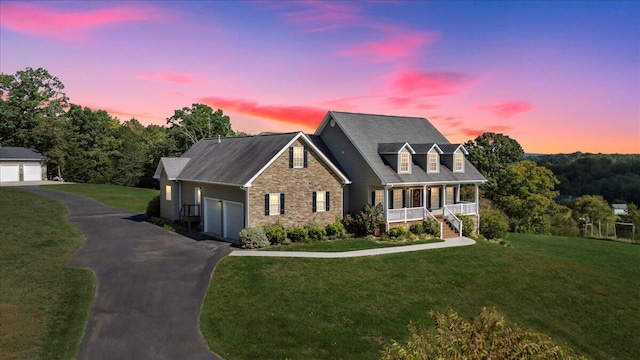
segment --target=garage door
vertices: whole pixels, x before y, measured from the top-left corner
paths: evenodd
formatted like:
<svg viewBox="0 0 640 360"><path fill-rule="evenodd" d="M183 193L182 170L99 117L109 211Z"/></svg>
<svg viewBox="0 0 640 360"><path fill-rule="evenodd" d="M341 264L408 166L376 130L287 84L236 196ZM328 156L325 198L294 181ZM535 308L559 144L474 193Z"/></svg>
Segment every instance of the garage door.
<svg viewBox="0 0 640 360"><path fill-rule="evenodd" d="M6 182L19 181L19 166L17 165L0 165L0 182Z"/></svg>
<svg viewBox="0 0 640 360"><path fill-rule="evenodd" d="M23 165L24 177L24 181L38 181L42 180L41 171L41 166L39 165L25 165L27 164Z"/></svg>
<svg viewBox="0 0 640 360"><path fill-rule="evenodd" d="M239 233L244 227L244 215L243 204L239 203L229 202L224 201L223 205L224 209L224 236L231 239L238 240L239 238Z"/></svg>
<svg viewBox="0 0 640 360"><path fill-rule="evenodd" d="M222 205L221 201L217 199L205 198L204 201L204 231L220 236L222 236Z"/></svg>

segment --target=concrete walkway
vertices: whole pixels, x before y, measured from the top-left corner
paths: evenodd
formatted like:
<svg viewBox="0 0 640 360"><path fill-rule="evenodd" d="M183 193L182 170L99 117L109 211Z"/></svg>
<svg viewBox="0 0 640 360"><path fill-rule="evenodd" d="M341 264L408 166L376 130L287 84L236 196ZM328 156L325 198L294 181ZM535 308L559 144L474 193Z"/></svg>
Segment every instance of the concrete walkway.
<svg viewBox="0 0 640 360"><path fill-rule="evenodd" d="M285 257L308 258L347 258L369 256L408 252L444 248L467 246L475 244L475 240L465 237L448 238L443 242L392 247L379 248L344 252L312 252L290 251L268 251L246 250L235 250L231 252L230 256L243 256L266 257Z"/></svg>
<svg viewBox="0 0 640 360"><path fill-rule="evenodd" d="M109 207L84 196L29 186L18 189L51 197L64 203L70 211L68 221L82 232L86 239L85 244L69 260L69 267L90 268L96 276L96 290L87 325L77 359L221 359L210 351L199 329L199 318L206 290L216 263L231 251L229 244L210 240L196 241L142 221L140 214Z"/></svg>

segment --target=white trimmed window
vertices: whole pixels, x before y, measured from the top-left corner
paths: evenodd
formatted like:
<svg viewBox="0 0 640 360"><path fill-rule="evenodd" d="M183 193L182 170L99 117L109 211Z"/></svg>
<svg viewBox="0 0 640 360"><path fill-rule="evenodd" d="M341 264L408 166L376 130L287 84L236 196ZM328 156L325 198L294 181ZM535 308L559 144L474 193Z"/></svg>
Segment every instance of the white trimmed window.
<svg viewBox="0 0 640 360"><path fill-rule="evenodd" d="M165 186L165 197L166 201L172 201L172 186L169 184Z"/></svg>
<svg viewBox="0 0 640 360"><path fill-rule="evenodd" d="M428 160L428 172L431 173L435 173L439 172L439 155L437 152L433 151L429 153Z"/></svg>
<svg viewBox="0 0 640 360"><path fill-rule="evenodd" d="M435 209L440 208L440 187L432 187L430 191L431 196L430 197L430 207L431 209Z"/></svg>
<svg viewBox="0 0 640 360"><path fill-rule="evenodd" d="M383 204L384 200L384 190L375 190L373 193L372 205L375 206L376 206L379 204Z"/></svg>
<svg viewBox="0 0 640 360"><path fill-rule="evenodd" d="M464 155L460 152L458 152L454 154L454 172L463 172L464 170Z"/></svg>
<svg viewBox="0 0 640 360"><path fill-rule="evenodd" d="M393 209L399 209L403 207L403 191L401 190L393 190Z"/></svg>
<svg viewBox="0 0 640 360"><path fill-rule="evenodd" d="M454 199L455 193L455 191L453 186L447 186L446 189L446 194L445 201L446 199L446 204L450 205L455 203L455 197Z"/></svg>
<svg viewBox="0 0 640 360"><path fill-rule="evenodd" d="M329 191L319 191L317 192L313 192L312 199L312 212L322 212L329 211L330 208L329 203L330 199L329 198Z"/></svg>
<svg viewBox="0 0 640 360"><path fill-rule="evenodd" d="M273 216L278 215L284 214L284 194L280 193L270 193L265 195L265 215Z"/></svg>
<svg viewBox="0 0 640 360"><path fill-rule="evenodd" d="M303 168L304 166L304 147L302 146L294 146L293 149L293 168Z"/></svg>
<svg viewBox="0 0 640 360"><path fill-rule="evenodd" d="M399 155L399 162L398 173L410 173L411 171L411 157L409 153L407 152L401 152Z"/></svg>

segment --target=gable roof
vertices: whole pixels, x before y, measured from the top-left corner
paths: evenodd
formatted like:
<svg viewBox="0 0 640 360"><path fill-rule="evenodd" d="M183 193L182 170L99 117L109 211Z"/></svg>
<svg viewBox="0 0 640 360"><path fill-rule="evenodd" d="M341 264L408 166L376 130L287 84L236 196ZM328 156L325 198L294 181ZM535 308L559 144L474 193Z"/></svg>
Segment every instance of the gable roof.
<svg viewBox="0 0 640 360"><path fill-rule="evenodd" d="M191 159L187 158L174 158L162 157L153 178L159 179L163 170L167 173L167 178L170 180L176 180L179 175Z"/></svg>
<svg viewBox="0 0 640 360"><path fill-rule="evenodd" d="M395 142L393 143L382 143L378 144L378 153L381 154L398 154L402 149L407 148L408 148L410 153L414 154L416 153L412 146L409 143L405 142L403 143L399 142Z"/></svg>
<svg viewBox="0 0 640 360"><path fill-rule="evenodd" d="M250 187L253 181L296 141L300 139L322 158L336 173L345 184L351 182L303 132L295 133L267 134L252 136L222 138L218 139L204 139L193 145L180 159L188 159L184 167L176 178L178 180Z"/></svg>
<svg viewBox="0 0 640 360"><path fill-rule="evenodd" d="M4 146L0 146L0 160L42 160L46 158L40 153L33 149L21 147Z"/></svg>
<svg viewBox="0 0 640 360"><path fill-rule="evenodd" d="M384 162L379 153L379 144L390 143L408 143L412 146L418 148L417 153L426 153L435 143L446 154L445 148L455 146L454 150L463 145L457 144L452 144L425 118L352 113L329 111L316 131L316 135L320 135L325 127L330 121L334 121L352 143L367 163L380 179L383 185L406 184L417 184L451 182L482 182L487 181L469 161L465 159L465 172L454 173L445 166L440 167L440 173L427 173L421 166L413 166L411 174L399 174Z"/></svg>

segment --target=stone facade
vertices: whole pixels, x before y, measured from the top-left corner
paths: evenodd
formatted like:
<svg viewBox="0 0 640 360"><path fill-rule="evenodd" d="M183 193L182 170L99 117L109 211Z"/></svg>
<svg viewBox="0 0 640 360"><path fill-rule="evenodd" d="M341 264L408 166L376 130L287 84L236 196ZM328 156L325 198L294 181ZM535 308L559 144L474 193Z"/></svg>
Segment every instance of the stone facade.
<svg viewBox="0 0 640 360"><path fill-rule="evenodd" d="M343 215L343 203L342 183L340 177L308 146L303 141L297 140L293 146L305 146L307 150L307 168L289 168L289 150L285 151L254 181L249 189L249 227L256 227L271 223L278 222L287 227L295 225L303 226L312 220L324 225L333 222L336 218L341 219ZM265 215L265 195L271 193L285 193L285 213L281 215ZM330 211L318 212L312 212L313 191L329 191Z"/></svg>

